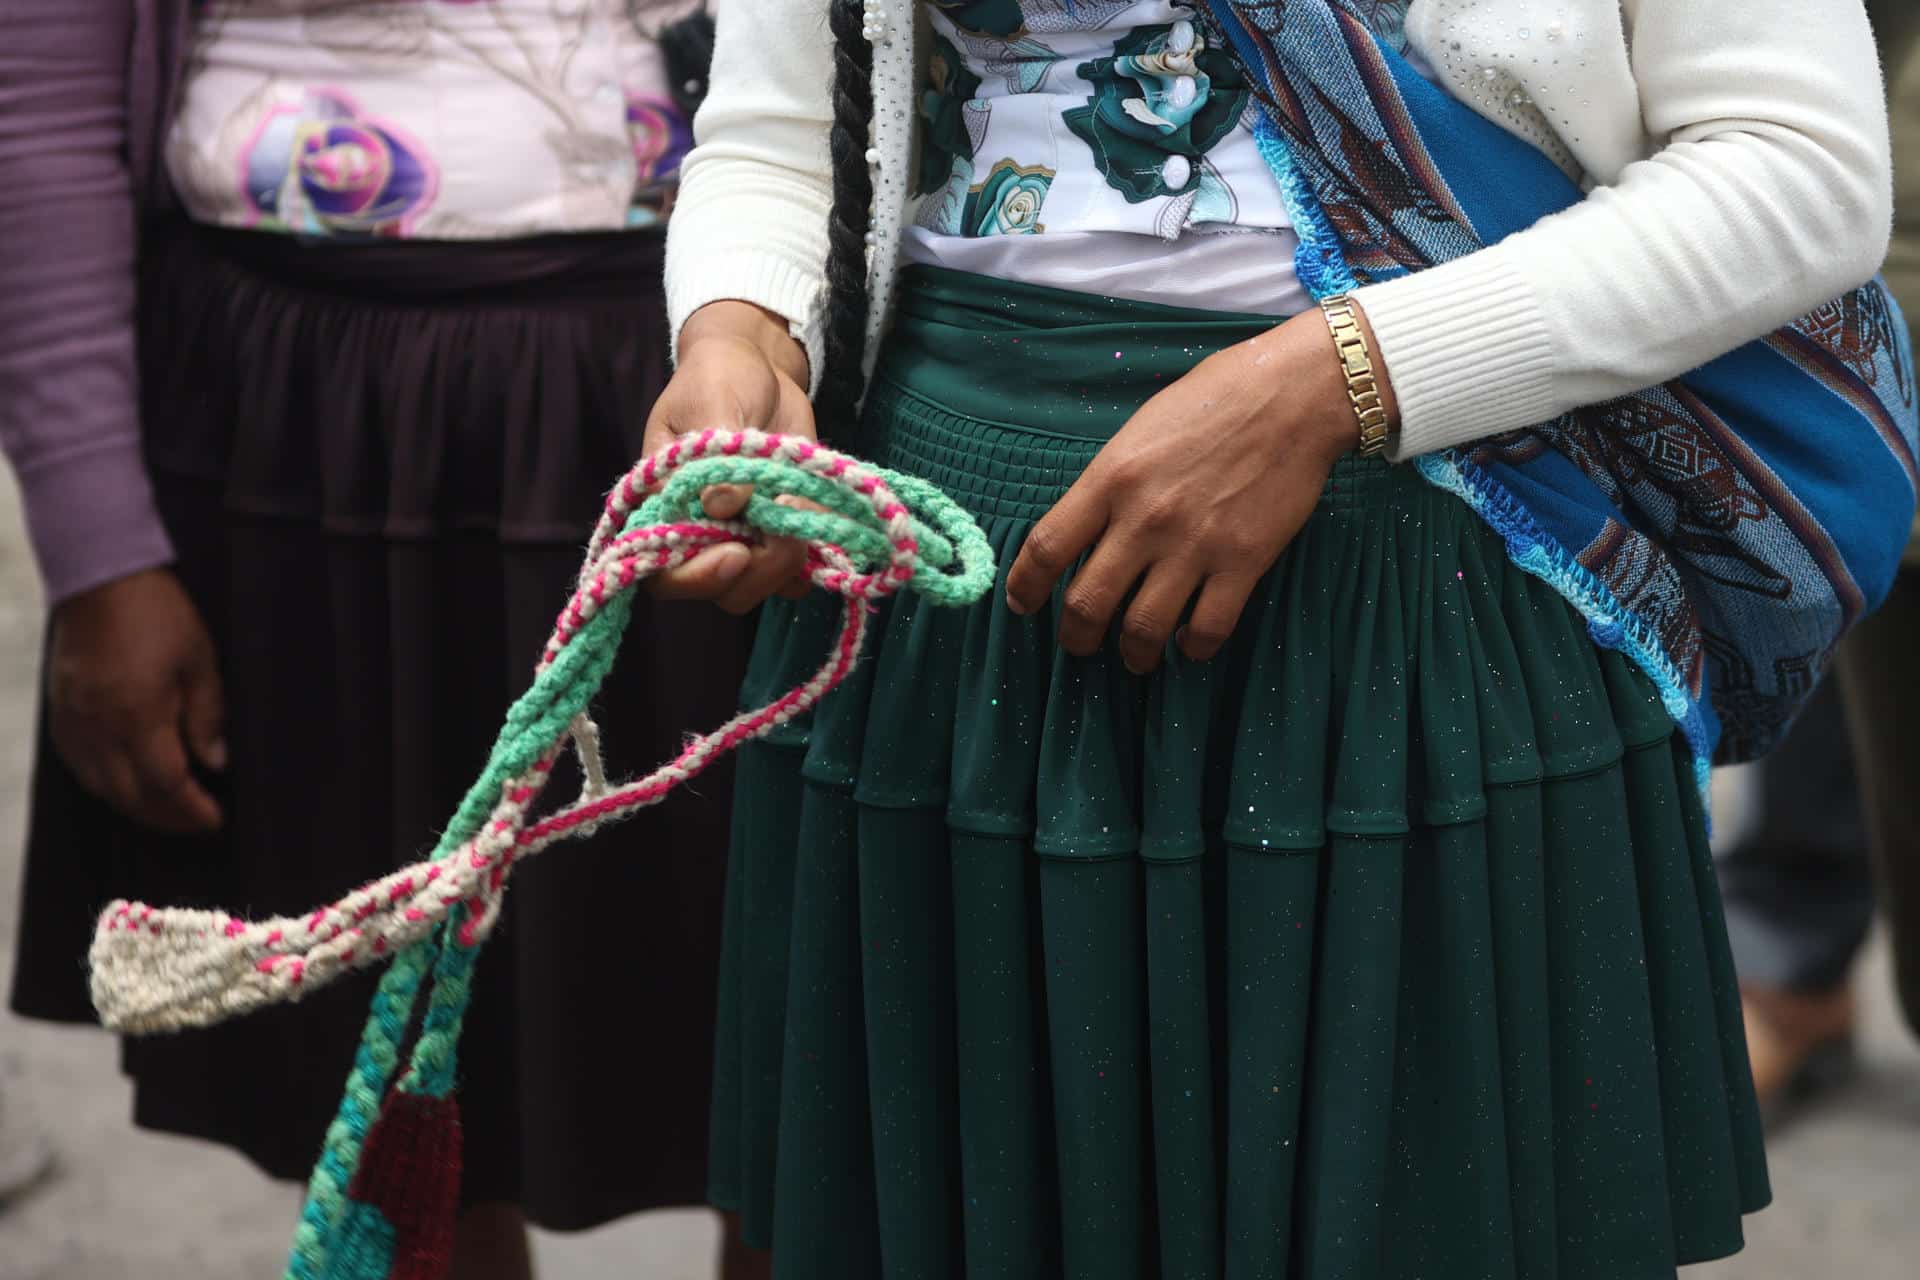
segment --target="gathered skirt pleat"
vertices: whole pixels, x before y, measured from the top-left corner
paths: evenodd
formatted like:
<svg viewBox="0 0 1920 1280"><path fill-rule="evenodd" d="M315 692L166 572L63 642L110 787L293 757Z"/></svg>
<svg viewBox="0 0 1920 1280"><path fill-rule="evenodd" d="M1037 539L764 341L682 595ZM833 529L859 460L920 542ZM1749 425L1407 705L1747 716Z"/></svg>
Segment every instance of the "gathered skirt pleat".
<svg viewBox="0 0 1920 1280"><path fill-rule="evenodd" d="M1004 575L1028 531L1147 391L1230 337L1217 318L1082 297L931 271L912 272L855 447L877 462L939 483L982 519L1003 578L979 606L947 610L904 596L881 609L866 660L811 716L742 751L722 966L711 1190L787 1280L1643 1280L1740 1248L1742 1219L1770 1195L1732 974L1691 762L1650 681L1620 654L1597 647L1569 604L1506 560L1501 539L1410 469L1350 458L1334 469L1315 513L1259 586L1221 656L1129 675L1112 644L1081 660L1056 645L1057 607L1023 619L1003 607ZM829 603L770 604L744 686L748 706L774 697L815 668L837 625Z"/></svg>
<svg viewBox="0 0 1920 1280"><path fill-rule="evenodd" d="M212 633L225 684L231 769L211 784L227 810L227 829L211 837L162 836L124 820L82 789L42 735L36 772L14 1006L32 1017L90 1020L84 965L94 914L113 896L261 914L301 912L428 853L539 659L609 485L639 456L646 414L668 371L659 238L635 234L485 244L306 245L279 234L157 228L144 253L142 318L145 451L182 580ZM580 1229L654 1206L702 1202L730 773L724 765L660 807L517 869L501 927L481 958L461 1053L466 1199L519 1203L540 1224ZM301 1001L201 1032L124 1041L138 1124L228 1144L278 1178L306 1177L349 1071L372 986L366 974ZM615 766L636 773L677 752L683 735L726 719L746 660L750 627L708 607L642 601L597 710Z"/></svg>

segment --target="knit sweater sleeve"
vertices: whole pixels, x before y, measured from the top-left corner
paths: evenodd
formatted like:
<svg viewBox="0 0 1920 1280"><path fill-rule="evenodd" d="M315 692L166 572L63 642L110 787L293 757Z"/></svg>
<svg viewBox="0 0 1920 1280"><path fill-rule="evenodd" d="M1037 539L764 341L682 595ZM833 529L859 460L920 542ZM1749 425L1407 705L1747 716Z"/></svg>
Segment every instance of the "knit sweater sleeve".
<svg viewBox="0 0 1920 1280"><path fill-rule="evenodd" d="M139 434L134 325L136 213L126 154L127 76L134 6L126 0L10 0L0 52L0 443L20 482L27 524L51 601L172 559L144 467Z"/></svg>
<svg viewBox="0 0 1920 1280"><path fill-rule="evenodd" d="M1362 288L1356 294L1375 332L1402 411L1396 456L1407 457L1529 425L1676 377L1772 330L1872 276L1886 252L1891 224L1891 159L1875 44L1860 0L1626 0L1632 72L1647 132L1660 149L1625 168L1580 203L1488 248L1411 276Z"/></svg>
<svg viewBox="0 0 1920 1280"><path fill-rule="evenodd" d="M749 301L787 319L806 349L815 378L822 367L824 271L832 190L828 145L831 122L832 46L822 5L801 0L729 0L718 6L710 89L694 123L696 145L682 165L680 189L668 227L666 296L676 349L681 327L697 308L718 300Z"/></svg>

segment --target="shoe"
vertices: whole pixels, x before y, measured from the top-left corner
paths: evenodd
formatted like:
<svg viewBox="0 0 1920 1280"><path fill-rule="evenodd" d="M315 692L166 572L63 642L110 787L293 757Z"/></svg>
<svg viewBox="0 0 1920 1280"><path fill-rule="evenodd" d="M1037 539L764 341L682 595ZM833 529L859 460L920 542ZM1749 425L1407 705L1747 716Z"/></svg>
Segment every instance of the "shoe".
<svg viewBox="0 0 1920 1280"><path fill-rule="evenodd" d="M1857 1073L1858 1063L1855 1036L1857 1013L1851 987L1811 993L1753 986L1742 988L1743 1017L1755 1088L1763 1117L1772 1123L1838 1090Z"/></svg>

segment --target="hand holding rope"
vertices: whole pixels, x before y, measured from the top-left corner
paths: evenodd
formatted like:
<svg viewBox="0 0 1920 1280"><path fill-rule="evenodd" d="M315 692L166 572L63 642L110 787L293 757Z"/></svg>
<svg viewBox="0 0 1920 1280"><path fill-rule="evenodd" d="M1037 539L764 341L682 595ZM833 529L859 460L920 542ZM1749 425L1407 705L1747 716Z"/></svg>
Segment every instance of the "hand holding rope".
<svg viewBox="0 0 1920 1280"><path fill-rule="evenodd" d="M303 915L249 921L218 911L170 909L118 900L102 914L91 956L93 997L105 1026L139 1034L209 1024L268 1003L288 1000L426 940L461 906L458 942L471 948L493 928L512 868L520 860L656 803L726 753L807 711L844 678L861 652L871 603L907 587L940 604L966 604L984 595L995 573L990 549L972 519L930 484L874 468L808 440L743 431L709 431L681 438L634 468L610 494L571 600L560 613L528 693L513 706L484 772L470 790L434 854ZM638 585L710 546L772 535L805 540L811 582L843 598L845 621L820 670L781 697L690 740L677 757L632 782L609 782L587 704L611 667ZM578 799L543 817L531 816L557 761L571 744L586 782ZM739 518L723 522L705 516L700 492L715 484L751 485L754 493ZM822 510L800 510L774 501L783 494L806 499Z"/></svg>

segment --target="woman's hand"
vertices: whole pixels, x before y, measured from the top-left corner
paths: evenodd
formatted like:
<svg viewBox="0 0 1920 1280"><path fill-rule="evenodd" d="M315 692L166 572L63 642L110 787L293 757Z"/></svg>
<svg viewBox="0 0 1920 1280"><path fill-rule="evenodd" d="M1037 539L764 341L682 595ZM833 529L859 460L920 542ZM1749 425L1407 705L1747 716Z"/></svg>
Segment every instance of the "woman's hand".
<svg viewBox="0 0 1920 1280"><path fill-rule="evenodd" d="M218 804L193 776L190 759L216 772L226 767L222 686L212 642L195 608L171 570L153 569L122 578L63 601L53 613L47 680L50 729L55 749L85 787L134 819L171 832L216 830L223 820Z"/></svg>
<svg viewBox="0 0 1920 1280"><path fill-rule="evenodd" d="M750 303L723 300L698 309L681 329L678 369L654 405L645 434L645 451L649 456L683 434L715 428L749 428L815 438L815 426L807 397L808 367L805 350L792 338L785 320ZM731 613L748 613L775 592L795 597L807 591L805 547L796 539L769 538L758 545L727 544L706 549L678 568L651 580L650 587L659 597L710 600ZM709 487L701 497L708 516L731 520L744 509L751 489L728 485Z"/></svg>
<svg viewBox="0 0 1920 1280"><path fill-rule="evenodd" d="M1127 595L1136 589L1120 629L1119 650L1129 670L1142 674L1155 668L1191 600L1192 615L1177 637L1181 652L1194 661L1212 658L1229 638L1253 588L1312 513L1334 461L1358 443L1358 427L1327 323L1316 308L1248 341L1216 353L1148 401L1106 445L1064 497L1030 532L1008 577L1008 606L1022 615L1043 609L1055 584L1084 551L1092 554L1065 587L1059 642L1081 657L1096 652ZM1370 332L1369 341L1390 415L1392 398Z"/></svg>

